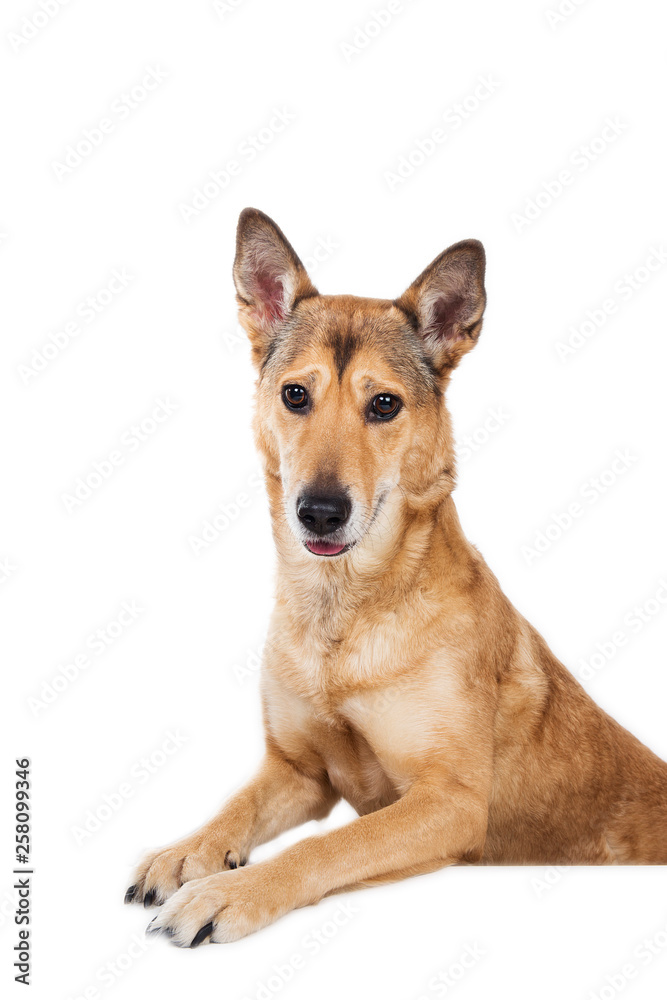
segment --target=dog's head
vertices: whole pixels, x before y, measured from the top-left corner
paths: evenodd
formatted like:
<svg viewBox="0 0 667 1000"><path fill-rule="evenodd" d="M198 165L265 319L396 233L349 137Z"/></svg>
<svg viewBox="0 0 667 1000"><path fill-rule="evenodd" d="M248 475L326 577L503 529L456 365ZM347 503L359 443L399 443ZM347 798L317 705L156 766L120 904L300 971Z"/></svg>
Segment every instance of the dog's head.
<svg viewBox="0 0 667 1000"><path fill-rule="evenodd" d="M394 496L418 501L443 476L453 488L453 459L450 426L442 395L451 371L479 337L485 303L483 246L471 239L444 250L396 301L319 294L292 247L274 222L256 209L245 209L239 218L234 275L241 323L250 337L254 362L259 372L255 430L270 481L273 515L283 514L293 537L314 556L339 556L363 542L381 513L389 518Z"/></svg>

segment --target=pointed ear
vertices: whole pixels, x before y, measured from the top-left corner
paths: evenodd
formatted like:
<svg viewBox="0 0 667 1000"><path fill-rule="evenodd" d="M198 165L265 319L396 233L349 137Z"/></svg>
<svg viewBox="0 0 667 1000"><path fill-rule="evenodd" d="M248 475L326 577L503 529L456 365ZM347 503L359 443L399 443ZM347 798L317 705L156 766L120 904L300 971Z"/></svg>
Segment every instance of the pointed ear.
<svg viewBox="0 0 667 1000"><path fill-rule="evenodd" d="M248 334L252 344L254 361L259 366L265 356L275 335L288 318L299 300L318 295L296 253L279 228L268 216L256 209L246 207L239 217L233 274L237 295L240 322Z"/></svg>
<svg viewBox="0 0 667 1000"><path fill-rule="evenodd" d="M466 240L449 247L429 265L395 303L410 316L437 368L443 372L456 366L463 355L475 344L480 332L486 299L484 286L485 256L482 244L476 240Z"/></svg>

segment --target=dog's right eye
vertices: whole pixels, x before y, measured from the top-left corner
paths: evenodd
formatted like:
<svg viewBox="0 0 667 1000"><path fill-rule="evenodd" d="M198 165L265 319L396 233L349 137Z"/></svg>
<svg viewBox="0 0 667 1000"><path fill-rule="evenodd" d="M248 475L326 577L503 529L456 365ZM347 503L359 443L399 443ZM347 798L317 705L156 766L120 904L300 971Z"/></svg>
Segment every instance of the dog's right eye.
<svg viewBox="0 0 667 1000"><path fill-rule="evenodd" d="M283 401L288 408L292 410L302 409L308 405L308 394L304 387L299 385L288 385L283 387L282 394Z"/></svg>

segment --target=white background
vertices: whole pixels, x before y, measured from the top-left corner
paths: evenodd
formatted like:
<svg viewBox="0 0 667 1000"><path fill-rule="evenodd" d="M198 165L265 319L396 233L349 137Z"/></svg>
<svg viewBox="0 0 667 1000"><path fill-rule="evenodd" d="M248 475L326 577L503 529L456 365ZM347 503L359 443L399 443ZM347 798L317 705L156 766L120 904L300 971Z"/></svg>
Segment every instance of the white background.
<svg viewBox="0 0 667 1000"><path fill-rule="evenodd" d="M665 264L629 295L613 288L666 243L663 26L655 3L587 0L556 24L547 3L415 0L394 12L387 25L357 33L385 3L236 0L236 4L73 0L48 19L32 0L5 0L2 11L2 191L0 257L3 309L1 610L4 659L2 928L4 977L10 977L14 941L11 802L14 757L32 757L34 826L33 997L366 997L413 1000L423 997L657 998L667 979L667 869L460 869L326 901L234 945L180 951L159 940L138 948L150 913L121 905L132 866L144 849L168 842L205 820L253 770L262 749L256 662L271 604L274 558L265 499L248 481L257 468L250 429L253 381L247 345L238 335L231 273L237 212L251 204L273 216L304 259L328 243L312 276L322 291L395 297L444 246L471 235L483 239L488 255L488 311L481 343L456 374L449 397L461 450L472 433L476 450L461 464L457 498L462 522L511 597L574 672L620 629L628 640L584 682L594 699L667 759L665 652L667 646L665 488ZM63 498L122 442L123 463L70 513ZM182 206L232 158L242 169L187 223ZM576 500L584 513L532 560L521 549ZM610 296L618 308L566 361L556 350ZM133 600L142 612L100 656L86 643ZM595 503L581 498L587 482L609 467L618 448L634 460ZM89 324L79 306L124 268L133 278ZM386 177L438 126L447 137L402 183ZM272 121L275 108L294 117L251 161L242 145ZM114 129L70 170L56 167L107 116ZM135 451L127 443L161 398L176 409ZM167 76L130 114L116 109L152 68ZM71 321L80 331L37 372L25 370ZM191 542L225 504L229 523L197 556ZM89 664L39 708L62 667L86 651ZM577 166L610 117L621 133L582 168ZM484 953L453 987L456 964L468 946ZM285 985L275 971L296 953L305 965ZM551 200L544 189L566 168L574 180ZM110 817L103 804L125 782L131 793ZM653 612L639 629L625 617L645 602ZM188 739L171 755L159 751L171 730ZM106 818L93 833L77 835L98 809ZM494 81L488 100L473 98L481 77ZM497 407L505 414L500 430L483 429ZM542 191L533 222L516 222ZM470 113L464 122L453 109L465 100ZM326 925L323 947L308 935ZM329 823L350 818L342 806Z"/></svg>

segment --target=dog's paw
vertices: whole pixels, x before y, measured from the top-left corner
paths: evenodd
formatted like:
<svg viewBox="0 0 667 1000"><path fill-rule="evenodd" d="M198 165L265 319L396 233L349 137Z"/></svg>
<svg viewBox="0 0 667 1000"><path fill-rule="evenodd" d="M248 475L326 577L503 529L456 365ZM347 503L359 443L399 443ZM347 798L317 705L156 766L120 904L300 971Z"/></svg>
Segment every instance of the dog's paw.
<svg viewBox="0 0 667 1000"><path fill-rule="evenodd" d="M239 939L271 923L290 908L279 904L275 886L262 877L261 865L235 871L223 872L188 882L169 899L147 928L147 934L163 934L179 947L195 947L203 943L228 943Z"/></svg>
<svg viewBox="0 0 667 1000"><path fill-rule="evenodd" d="M203 837L195 835L171 846L154 851L145 856L137 868L131 883L125 894L125 903L142 903L146 907L162 904L186 883L227 869L231 870L244 866L247 859L238 849L224 846Z"/></svg>

